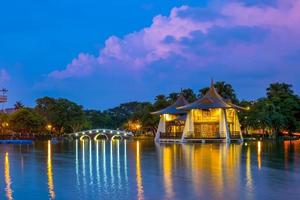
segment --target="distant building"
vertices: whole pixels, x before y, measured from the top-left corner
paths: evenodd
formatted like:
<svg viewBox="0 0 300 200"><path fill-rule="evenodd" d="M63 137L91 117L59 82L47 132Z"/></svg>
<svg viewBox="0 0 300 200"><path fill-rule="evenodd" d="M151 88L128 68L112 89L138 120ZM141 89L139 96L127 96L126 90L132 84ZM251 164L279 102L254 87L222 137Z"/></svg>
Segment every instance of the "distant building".
<svg viewBox="0 0 300 200"><path fill-rule="evenodd" d="M1 108L0 113L4 113L9 115L12 114L18 110L14 108L7 108L3 110Z"/></svg>

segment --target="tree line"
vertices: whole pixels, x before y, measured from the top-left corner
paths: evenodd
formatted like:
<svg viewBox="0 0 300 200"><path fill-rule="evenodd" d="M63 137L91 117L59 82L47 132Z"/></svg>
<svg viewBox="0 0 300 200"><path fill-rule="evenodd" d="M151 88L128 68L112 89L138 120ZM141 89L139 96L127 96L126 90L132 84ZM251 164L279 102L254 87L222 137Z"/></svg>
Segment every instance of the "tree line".
<svg viewBox="0 0 300 200"><path fill-rule="evenodd" d="M159 120L159 116L150 114L152 112L164 108L174 103L179 96L180 92L173 92L167 95L160 94L155 97L154 102L139 102L135 101L121 104L113 108L102 111L98 110L86 110L81 106L69 100L62 98L43 97L36 100L36 105L32 108L25 107L21 102L16 102L15 107L17 111L10 115L3 113L0 114L1 132L12 132L25 134L28 133L49 134L60 135L64 133L76 132L86 129L102 128L123 129L141 133L150 133L155 134ZM291 85L284 83L276 83L270 84L266 91L266 96L253 101L239 101L233 88L230 84L221 81L214 84L215 88L224 99L227 99L240 106L251 109L239 112L240 122L244 130L253 129L259 129L276 137L286 130L289 133L300 131L300 99L294 92ZM180 91L190 103L201 97L210 89L206 87L201 89L197 93L189 88Z"/></svg>

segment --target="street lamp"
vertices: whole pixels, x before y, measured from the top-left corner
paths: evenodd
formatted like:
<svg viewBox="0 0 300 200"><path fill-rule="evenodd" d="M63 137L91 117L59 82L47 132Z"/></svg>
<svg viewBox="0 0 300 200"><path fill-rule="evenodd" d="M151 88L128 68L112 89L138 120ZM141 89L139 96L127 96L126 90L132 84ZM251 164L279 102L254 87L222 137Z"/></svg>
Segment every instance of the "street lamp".
<svg viewBox="0 0 300 200"><path fill-rule="evenodd" d="M46 128L50 133L51 136L52 134L52 125L50 124L49 123L46 127Z"/></svg>

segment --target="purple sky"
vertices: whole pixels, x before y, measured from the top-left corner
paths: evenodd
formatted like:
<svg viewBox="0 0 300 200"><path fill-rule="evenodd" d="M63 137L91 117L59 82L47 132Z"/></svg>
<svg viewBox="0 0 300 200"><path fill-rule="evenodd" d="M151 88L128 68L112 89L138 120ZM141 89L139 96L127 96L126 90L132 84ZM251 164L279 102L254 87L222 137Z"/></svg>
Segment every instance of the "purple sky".
<svg viewBox="0 0 300 200"><path fill-rule="evenodd" d="M191 1L177 2L172 5L166 3L164 9L156 2L143 1L137 8L129 5L125 6L130 12L121 11L114 13L115 7L108 6L107 10L114 14L97 19L97 10L90 11L92 16L90 20L88 15L74 13L61 5L57 5L65 15L60 15L55 19L45 17L40 26L30 19L27 26L22 25L21 32L15 26L21 26L19 20L13 27L9 21L2 26L6 32L1 33L0 58L0 81L2 86L9 88L10 106L17 100L21 100L28 105L33 105L35 98L47 95L55 97L66 97L88 108L104 109L115 106L120 103L134 100L145 101L152 101L155 95L162 93L166 94L188 87L197 91L201 88L209 85L211 76L216 80L225 80L233 85L240 99L253 99L263 96L267 85L272 82L287 82L293 84L295 92L300 93L300 0L259 1L239 1L210 1L200 4ZM77 16L72 23L68 21L68 13ZM42 13L35 10L32 18L38 17ZM62 24L56 25L65 19L67 25ZM114 17L123 14L124 19ZM102 5L95 3L93 7ZM100 35L98 40L96 32Z"/></svg>

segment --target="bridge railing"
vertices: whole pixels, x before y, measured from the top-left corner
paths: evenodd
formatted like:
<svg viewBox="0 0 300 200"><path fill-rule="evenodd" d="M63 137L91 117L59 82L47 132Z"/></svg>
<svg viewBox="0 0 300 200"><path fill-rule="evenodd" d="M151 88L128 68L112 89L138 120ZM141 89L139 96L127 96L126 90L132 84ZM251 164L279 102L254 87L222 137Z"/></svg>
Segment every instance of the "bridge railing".
<svg viewBox="0 0 300 200"><path fill-rule="evenodd" d="M98 134L113 135L113 136L115 135L119 135L124 137L125 136L133 136L133 134L132 132L128 132L123 130L104 129L90 129L92 130L87 130L73 133L65 134L65 136L72 136L79 137L83 135L87 135Z"/></svg>

